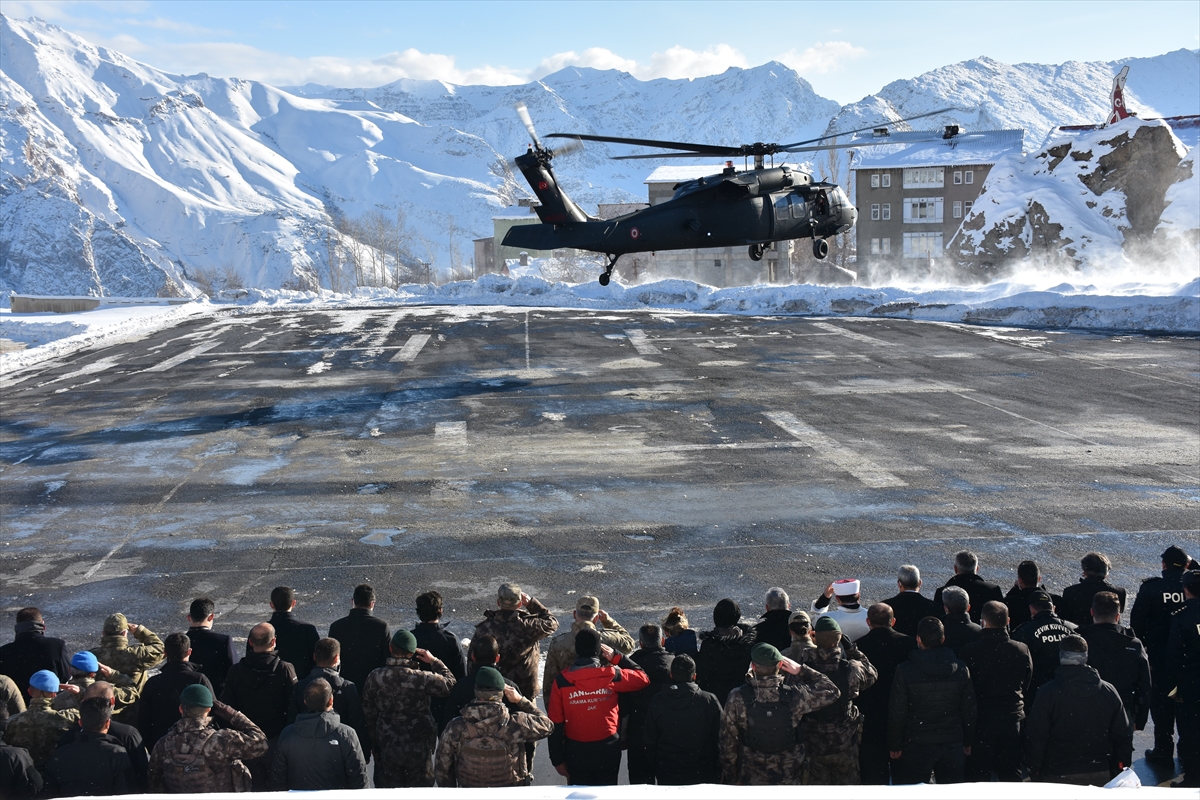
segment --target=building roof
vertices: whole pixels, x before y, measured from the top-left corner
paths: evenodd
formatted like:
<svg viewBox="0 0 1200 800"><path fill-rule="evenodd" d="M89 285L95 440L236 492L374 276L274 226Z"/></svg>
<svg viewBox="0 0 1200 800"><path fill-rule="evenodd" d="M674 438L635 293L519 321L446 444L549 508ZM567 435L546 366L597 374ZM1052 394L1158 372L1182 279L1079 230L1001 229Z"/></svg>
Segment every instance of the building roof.
<svg viewBox="0 0 1200 800"><path fill-rule="evenodd" d="M1024 152L1024 129L1004 129L985 131L967 131L952 139L912 143L913 139L928 138L930 131L892 132L888 138L893 144L865 147L855 150L851 169L907 168L983 164L993 164L1005 154ZM840 144L879 142L878 138L867 132L845 140L839 140Z"/></svg>

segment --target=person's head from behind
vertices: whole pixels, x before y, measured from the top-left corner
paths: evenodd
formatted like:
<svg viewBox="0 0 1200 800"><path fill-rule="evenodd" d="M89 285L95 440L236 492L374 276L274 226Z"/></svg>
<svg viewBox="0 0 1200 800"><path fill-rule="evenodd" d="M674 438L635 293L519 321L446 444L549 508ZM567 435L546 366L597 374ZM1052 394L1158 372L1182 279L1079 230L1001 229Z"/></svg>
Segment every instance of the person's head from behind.
<svg viewBox="0 0 1200 800"><path fill-rule="evenodd" d="M1182 577L1182 587L1186 598L1194 598L1200 596L1200 569L1190 569L1185 571Z"/></svg>
<svg viewBox="0 0 1200 800"><path fill-rule="evenodd" d="M1111 569L1111 561L1104 555L1097 552L1089 552L1080 561L1082 573L1085 578L1097 579L1102 580L1107 577Z"/></svg>
<svg viewBox="0 0 1200 800"><path fill-rule="evenodd" d="M394 632L391 638L390 645L390 650L393 657L399 659L410 658L415 654L418 648L417 642L415 637L411 632L402 629Z"/></svg>
<svg viewBox="0 0 1200 800"><path fill-rule="evenodd" d="M1003 602L997 601L988 601L984 605L981 611L981 620L984 628L993 629L1007 629L1009 621L1009 612L1007 607Z"/></svg>
<svg viewBox="0 0 1200 800"><path fill-rule="evenodd" d="M108 732L112 717L113 707L101 697L95 697L81 701L79 711L81 728L87 732L97 734L104 734Z"/></svg>
<svg viewBox="0 0 1200 800"><path fill-rule="evenodd" d="M419 618L422 623L436 622L440 619L443 613L443 600L441 595L436 591L431 590L419 595L416 599L416 610Z"/></svg>
<svg viewBox="0 0 1200 800"><path fill-rule="evenodd" d="M739 604L731 598L726 598L719 601L714 607L713 616L714 625L718 628L729 628L735 626L741 618L741 613Z"/></svg>
<svg viewBox="0 0 1200 800"><path fill-rule="evenodd" d="M500 656L497 638L489 634L475 636L471 641L468 650L468 656L471 662L479 666L492 666L498 663Z"/></svg>
<svg viewBox="0 0 1200 800"><path fill-rule="evenodd" d="M920 571L915 565L903 565L898 569L897 580L898 587L903 591L919 591L922 583Z"/></svg>
<svg viewBox="0 0 1200 800"><path fill-rule="evenodd" d="M1037 587L1040 583L1040 572L1036 563L1031 560L1025 560L1019 563L1017 570L1018 584L1021 588L1030 589Z"/></svg>
<svg viewBox="0 0 1200 800"><path fill-rule="evenodd" d="M172 663L182 663L188 659L192 651L190 638L187 634L181 633L173 633L168 636L164 642L164 651L167 662Z"/></svg>
<svg viewBox="0 0 1200 800"><path fill-rule="evenodd" d="M971 551L964 551L956 553L954 561L954 569L956 574L973 574L977 572L979 563L978 556Z"/></svg>
<svg viewBox="0 0 1200 800"><path fill-rule="evenodd" d="M329 710L333 707L333 695L332 688L329 682L323 678L317 678L309 683L302 694L305 707L310 713L322 713Z"/></svg>
<svg viewBox="0 0 1200 800"><path fill-rule="evenodd" d="M812 638L812 624L810 615L803 610L797 609L790 615L788 628L793 642L809 640Z"/></svg>
<svg viewBox="0 0 1200 800"><path fill-rule="evenodd" d="M648 623L643 625L639 629L639 645L641 649L648 650L653 650L661 648L662 644L662 630L656 623Z"/></svg>
<svg viewBox="0 0 1200 800"><path fill-rule="evenodd" d="M215 618L215 605L214 601L208 598L197 598L191 603L187 617L193 625L202 625L206 623L212 623Z"/></svg>
<svg viewBox="0 0 1200 800"><path fill-rule="evenodd" d="M669 637L674 637L689 629L689 623L685 613L681 607L672 607L668 613L662 624L663 629Z"/></svg>
<svg viewBox="0 0 1200 800"><path fill-rule="evenodd" d="M95 698L100 698L110 705L115 707L116 699L116 694L115 687L112 683L105 681L96 681L85 689L81 696L80 701Z"/></svg>
<svg viewBox="0 0 1200 800"><path fill-rule="evenodd" d="M376 602L376 594L374 589L368 584L359 584L354 590L352 601L353 607L363 609L372 609Z"/></svg>
<svg viewBox="0 0 1200 800"><path fill-rule="evenodd" d="M1112 592L1098 592L1093 596L1091 614L1094 623L1106 624L1119 622L1120 606L1118 595Z"/></svg>
<svg viewBox="0 0 1200 800"><path fill-rule="evenodd" d="M778 675L783 657L781 653L772 645L765 643L758 643L751 649L751 663L754 674L758 676Z"/></svg>
<svg viewBox="0 0 1200 800"><path fill-rule="evenodd" d="M499 702L503 699L506 683L500 672L493 667L481 667L476 674L474 693L476 699L489 702Z"/></svg>
<svg viewBox="0 0 1200 800"><path fill-rule="evenodd" d="M260 623L252 628L248 637L248 643L252 651L256 653L264 653L269 652L275 647L276 639L276 635L274 627L269 623Z"/></svg>
<svg viewBox="0 0 1200 800"><path fill-rule="evenodd" d="M917 635L919 649L936 649L944 644L945 634L943 623L935 617L930 616L922 619L918 624Z"/></svg>
<svg viewBox="0 0 1200 800"><path fill-rule="evenodd" d="M957 586L952 586L943 589L942 596L942 600L945 611L948 615L956 615L966 614L970 609L968 592Z"/></svg>
<svg viewBox="0 0 1200 800"><path fill-rule="evenodd" d="M340 658L341 644L337 639L329 638L322 638L315 644L313 656L316 666L327 669L333 669L338 665Z"/></svg>
<svg viewBox="0 0 1200 800"><path fill-rule="evenodd" d="M875 603L870 606L867 611L867 622L870 629L895 627L895 616L893 608L889 605L885 603Z"/></svg>
<svg viewBox="0 0 1200 800"><path fill-rule="evenodd" d="M184 718L201 718L209 714L214 703L212 692L206 687L201 684L193 684L184 688L181 693L179 711Z"/></svg>
<svg viewBox="0 0 1200 800"><path fill-rule="evenodd" d="M1049 593L1041 589L1037 589L1031 593L1028 602L1030 611L1032 616L1047 612L1052 612L1054 609L1053 599Z"/></svg>
<svg viewBox="0 0 1200 800"><path fill-rule="evenodd" d="M1077 634L1070 634L1059 641L1059 665L1083 666L1087 664L1088 654L1088 646L1087 641Z"/></svg>
<svg viewBox="0 0 1200 800"><path fill-rule="evenodd" d="M284 586L278 586L273 589L270 596L271 607L278 612L289 612L296 606L296 596L295 592L292 588Z"/></svg>
<svg viewBox="0 0 1200 800"><path fill-rule="evenodd" d="M694 660L688 655L684 654L673 657L670 668L670 673L672 681L676 683L681 683L694 682L696 675L696 665Z"/></svg>
<svg viewBox="0 0 1200 800"><path fill-rule="evenodd" d="M765 598L765 611L782 610L790 610L790 599L787 592L782 587L771 587L767 592Z"/></svg>

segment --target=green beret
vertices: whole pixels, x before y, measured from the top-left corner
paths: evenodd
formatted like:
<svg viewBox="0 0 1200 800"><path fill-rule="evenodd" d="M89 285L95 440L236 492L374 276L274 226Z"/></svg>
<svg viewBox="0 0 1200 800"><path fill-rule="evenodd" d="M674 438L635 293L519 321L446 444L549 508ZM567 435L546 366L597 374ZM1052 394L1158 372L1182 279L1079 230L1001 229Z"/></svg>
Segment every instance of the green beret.
<svg viewBox="0 0 1200 800"><path fill-rule="evenodd" d="M830 616L822 616L818 618L813 630L818 633L825 632L841 632L840 626L836 620Z"/></svg>
<svg viewBox="0 0 1200 800"><path fill-rule="evenodd" d="M492 667L483 667L477 672L475 684L476 691L491 692L502 692L507 685L501 673Z"/></svg>
<svg viewBox="0 0 1200 800"><path fill-rule="evenodd" d="M414 634L409 631L401 629L396 631L391 638L391 645L394 650L411 654L414 654L418 648L417 642Z"/></svg>
<svg viewBox="0 0 1200 800"><path fill-rule="evenodd" d="M752 648L751 659L755 665L767 667L775 665L783 661L783 657L778 649L772 645L767 643L759 643Z"/></svg>
<svg viewBox="0 0 1200 800"><path fill-rule="evenodd" d="M180 705L187 707L193 707L212 708L214 703L212 693L208 688L201 684L192 684L184 688L180 695Z"/></svg>

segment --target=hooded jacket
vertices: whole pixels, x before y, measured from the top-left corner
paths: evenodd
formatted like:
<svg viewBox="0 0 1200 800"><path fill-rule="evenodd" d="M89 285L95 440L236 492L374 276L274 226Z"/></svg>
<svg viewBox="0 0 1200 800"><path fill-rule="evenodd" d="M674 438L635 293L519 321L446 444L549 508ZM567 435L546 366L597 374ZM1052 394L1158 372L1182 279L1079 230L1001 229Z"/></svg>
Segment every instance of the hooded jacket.
<svg viewBox="0 0 1200 800"><path fill-rule="evenodd" d="M715 695L704 691L694 682L668 684L650 700L643 729L643 745L656 765L655 774L660 784L677 785L718 782L720 776L718 745L722 707Z"/></svg>
<svg viewBox="0 0 1200 800"><path fill-rule="evenodd" d="M526 785L530 782L525 744L547 737L554 730L554 723L527 698L521 698L512 711L504 702L476 700L463 707L460 715L448 724L439 743L435 761L435 773L438 787L492 787Z"/></svg>
<svg viewBox="0 0 1200 800"><path fill-rule="evenodd" d="M367 787L367 772L365 760L357 735L353 729L341 723L338 714L332 710L320 713L306 712L298 715L295 723L286 727L280 735L271 775L272 787L276 790L331 790L362 789Z"/></svg>
<svg viewBox="0 0 1200 800"><path fill-rule="evenodd" d="M1088 666L1061 665L1054 678L1039 690L1026 726L1025 758L1033 776L1057 776L1108 771L1113 760L1129 766L1132 753L1132 730L1116 688L1101 679L1096 670Z"/></svg>
<svg viewBox="0 0 1200 800"><path fill-rule="evenodd" d="M700 689L714 694L723 705L730 692L743 684L750 664L750 652L757 642L754 629L740 623L734 626L717 628L699 634L700 650L696 658L697 683Z"/></svg>
<svg viewBox="0 0 1200 800"><path fill-rule="evenodd" d="M1010 639L1008 628L983 628L980 638L962 648L958 656L966 665L973 681L978 709L979 727L1017 722L1025 718L1024 694L1032 679L1033 665L1028 646Z"/></svg>
<svg viewBox="0 0 1200 800"><path fill-rule="evenodd" d="M105 734L83 731L77 740L58 749L48 763L45 777L48 790L52 796L65 797L87 795L114 795L135 793L139 788L129 757L124 747L112 737Z"/></svg>
<svg viewBox="0 0 1200 800"><path fill-rule="evenodd" d="M251 652L230 669L221 701L244 713L270 739L277 738L287 722L293 687L297 680L293 665L283 660L274 651L263 653Z"/></svg>
<svg viewBox="0 0 1200 800"><path fill-rule="evenodd" d="M626 660L614 651L612 665L601 665L599 658L579 658L574 666L563 672L553 681L547 713L556 728L550 743L551 760L556 766L566 760L563 738L578 742L599 742L617 735L619 723L618 693L637 692L649 685L649 677L639 669L625 669L620 665Z"/></svg>
<svg viewBox="0 0 1200 800"><path fill-rule="evenodd" d="M1121 696L1126 712L1136 729L1144 729L1148 718L1152 688L1149 662L1144 646L1129 629L1114 623L1095 623L1079 629L1079 634L1088 644L1088 665L1095 669L1102 679L1113 685Z"/></svg>
<svg viewBox="0 0 1200 800"><path fill-rule="evenodd" d="M334 704L333 711L339 716L339 721L353 729L357 735L362 752L368 759L372 746L369 730L362 707L361 695L357 686L342 676L336 669L318 666L314 666L309 674L298 680L292 691L292 700L289 712L289 720L294 721L302 714L309 711L304 704L304 692L313 681L319 678L325 679L331 686Z"/></svg>
<svg viewBox="0 0 1200 800"><path fill-rule="evenodd" d="M888 750L898 751L931 744L969 744L973 741L977 710L975 693L968 669L947 647L920 649L911 654L908 661L898 667L892 686L888 718Z"/></svg>

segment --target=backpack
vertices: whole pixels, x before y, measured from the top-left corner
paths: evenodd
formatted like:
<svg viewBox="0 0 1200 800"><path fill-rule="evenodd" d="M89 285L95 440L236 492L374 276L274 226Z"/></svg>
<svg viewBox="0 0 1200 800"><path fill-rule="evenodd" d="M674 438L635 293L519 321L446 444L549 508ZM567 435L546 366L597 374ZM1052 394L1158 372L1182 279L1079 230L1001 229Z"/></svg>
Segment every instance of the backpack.
<svg viewBox="0 0 1200 800"><path fill-rule="evenodd" d="M188 793L197 792L223 791L227 782L232 792L250 792L252 787L252 777L249 768L240 760L234 760L228 766L228 777L222 776L222 770L212 767L206 762L202 751L205 743L218 730L209 725L205 730L203 738L189 742L191 746L187 753L175 751L167 754L163 764L163 782L168 791Z"/></svg>
<svg viewBox="0 0 1200 800"><path fill-rule="evenodd" d="M839 699L830 705L808 714L806 718L822 723L839 722L845 720L851 702L849 688L851 665L849 661L842 659L833 673L825 673L839 689Z"/></svg>
<svg viewBox="0 0 1200 800"><path fill-rule="evenodd" d="M743 684L740 691L746 707L747 727L742 740L744 745L753 751L764 754L778 754L792 750L801 739L801 726L793 726L791 710L795 688L784 685L779 686L779 702L760 702L755 699L754 689L748 684Z"/></svg>
<svg viewBox="0 0 1200 800"><path fill-rule="evenodd" d="M511 743L496 735L482 735L469 738L464 736L460 744L458 760L455 768L458 786L465 788L510 786L528 784L527 777L517 765L525 760L525 746L513 748ZM467 725L468 733L473 726Z"/></svg>

